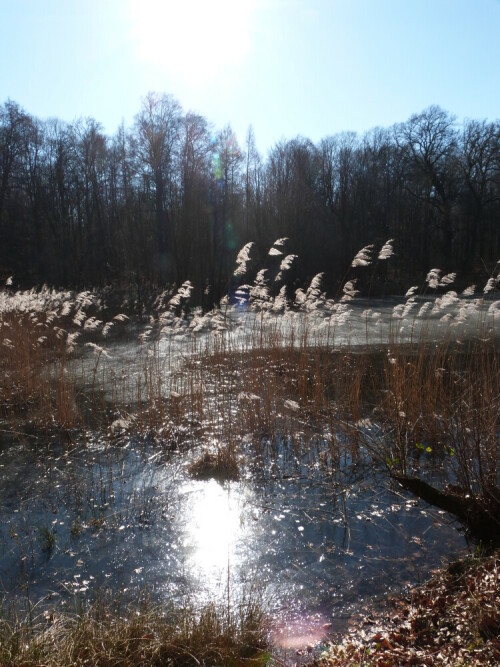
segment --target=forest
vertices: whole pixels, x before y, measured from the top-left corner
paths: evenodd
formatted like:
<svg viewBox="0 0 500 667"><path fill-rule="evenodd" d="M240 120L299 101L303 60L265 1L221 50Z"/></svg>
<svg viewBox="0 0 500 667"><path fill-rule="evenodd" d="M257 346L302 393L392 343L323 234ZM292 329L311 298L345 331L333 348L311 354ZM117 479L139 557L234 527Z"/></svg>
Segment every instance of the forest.
<svg viewBox="0 0 500 667"><path fill-rule="evenodd" d="M97 119L82 118L70 123L56 119L40 120L9 99L0 108L0 280L13 276L18 287L46 284L76 288L106 285L161 285L193 281L196 301L209 309L232 287L234 262L239 248L253 240L262 261L276 237L287 237L300 258L290 276L292 286L324 271L324 287L336 291L356 251L364 245L395 238L395 258L370 283L370 295L400 293L411 282L422 280L432 266L457 273L464 285L491 275L500 252L500 121L468 120L459 125L452 114L435 105L390 128L375 128L361 136L350 131L330 135L316 144L303 136L277 142L265 158L259 154L252 126L242 146L229 125L216 131L205 117L184 110L171 95L151 93L145 97L131 127L121 126L113 136L107 136Z"/></svg>

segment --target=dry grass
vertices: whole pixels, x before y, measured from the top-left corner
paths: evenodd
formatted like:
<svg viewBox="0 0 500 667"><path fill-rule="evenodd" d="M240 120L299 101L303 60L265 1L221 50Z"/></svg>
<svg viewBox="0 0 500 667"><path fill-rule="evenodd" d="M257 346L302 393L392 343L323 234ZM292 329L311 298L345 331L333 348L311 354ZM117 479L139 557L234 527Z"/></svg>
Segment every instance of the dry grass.
<svg viewBox="0 0 500 667"><path fill-rule="evenodd" d="M239 479L240 475L239 464L234 447L228 446L217 447L215 451L206 450L189 466L188 471L191 476L198 479L208 479L212 478L222 481L233 481Z"/></svg>
<svg viewBox="0 0 500 667"><path fill-rule="evenodd" d="M73 428L81 423L81 416L76 404L76 379L69 374L67 366L68 359L65 341L57 335L57 331L42 321L43 317L35 318L25 314L12 314L3 318L0 334L0 343L2 352L0 356L0 407L4 418L20 416L28 418L37 426L42 427L46 425L55 424L65 428Z"/></svg>
<svg viewBox="0 0 500 667"><path fill-rule="evenodd" d="M218 443L216 455L206 455L193 469L193 474L237 476L237 442L251 434L255 443L264 438L295 437L296 433L315 438L329 436L333 463L347 452L352 457L368 455L397 475L418 475L430 458L441 463L460 494L478 499L485 507L498 508L500 381L498 343L488 332L465 343L453 342L452 330L437 342L429 340L422 326L412 342L401 342L399 320L395 319L393 335L385 346L334 349L330 320L315 310L309 315L276 317L263 313L231 335L226 335L227 318L221 313L190 319L176 317L170 309L160 314L141 332L138 353L127 372L118 377L114 368L107 365L106 349L88 338L101 341L107 326L82 309L98 311L87 293L54 306L55 295L48 305L30 292L38 309L12 309L2 314L0 334L2 375L0 395L4 417L27 416L37 427L73 429L86 426L102 428L118 422L128 424L122 431L150 436L172 448L182 443ZM80 366L68 360L76 341L70 323L93 348L95 358ZM202 342L188 332L202 326L215 328ZM105 387L113 387L112 397L105 398ZM182 351L173 344L180 336ZM344 308L335 317L346 316ZM127 420L115 417L128 413ZM124 323L113 320L115 328Z"/></svg>
<svg viewBox="0 0 500 667"><path fill-rule="evenodd" d="M392 476L416 479L424 476L434 466L444 471L449 486L439 489L455 499L456 513L474 535L485 542L499 543L500 537L499 439L500 425L500 375L498 342L490 340L474 340L464 346L445 343L420 343L415 349L391 348L383 361L381 382L377 373L372 379L375 404L373 414L377 424L365 438L367 449L376 460L386 463ZM464 512L458 507L466 502L469 508Z"/></svg>
<svg viewBox="0 0 500 667"><path fill-rule="evenodd" d="M262 610L255 601L247 601L229 610L210 604L200 611L190 608L163 610L147 604L135 608L119 609L104 599L86 612L75 616L47 609L41 617L22 620L4 618L0 620L0 664L4 667L64 667L68 666L125 667L172 665L176 667L222 665L264 665L268 660L266 626Z"/></svg>
<svg viewBox="0 0 500 667"><path fill-rule="evenodd" d="M338 303L327 299L320 289L320 276L314 277L307 291L297 290L293 312L281 291L274 299L263 282L250 288L250 307L261 311L238 331L227 334L230 323L227 308L188 319L181 314L191 290L184 284L179 294L165 293L153 304L150 323L140 331L136 356L119 376L106 362L105 338L115 329L126 325L122 314L105 324L99 320L98 302L92 294L60 295L43 291L13 298L16 307L0 305L0 399L3 418L29 420L38 428L109 428L109 434L151 436L166 447L205 445L207 449L191 468L192 476L236 479L239 474L239 443L252 441L255 445L285 437L298 440L303 447L320 438L329 445L327 463L342 484L341 462L367 456L378 465L386 465L389 474L418 476L440 466L458 496L472 498L491 518L498 507L500 380L498 341L480 320L475 338L460 344L451 325L436 342L426 335L426 322L410 313L420 305L412 297L395 308L389 334L376 346L378 320L366 313L366 348L335 345L335 336L348 319L354 284L348 282ZM109 605L98 605L78 618L52 612L44 619L3 620L0 629L0 655L4 665L125 665L250 664L263 644L262 616L256 606L235 614L209 607L198 613L184 610L166 616L151 607L124 613ZM485 305L451 296L426 303L438 319L449 303L457 303L456 324ZM92 344L95 357L78 366L71 357L79 352L76 333L80 333L80 343ZM497 613L485 616L470 632L483 634L496 623ZM346 664L362 664L367 654L363 643L363 652L341 653ZM498 301L488 308L490 325L498 315ZM411 337L400 337L403 322ZM105 389L111 385L113 395L106 397ZM200 343L197 332L207 334Z"/></svg>
<svg viewBox="0 0 500 667"><path fill-rule="evenodd" d="M478 513L470 515L470 529L481 519L480 513L487 515L486 531L478 529L478 535L494 530L491 539L497 540L500 533L498 476L499 472L500 387L499 348L495 340L473 340L464 345L421 340L415 345L392 345L384 350L373 349L332 351L321 346L294 347L281 339L277 345L274 333L274 344L260 348L253 344L247 351L224 349L194 360L187 365L186 372L193 372L205 387L201 402L207 430L221 442L235 441L251 434L255 442L283 437L293 438L299 432L305 442L328 436L331 452L330 463L337 466L346 454L353 460L360 456L369 457L378 465L385 466L391 476L427 477L431 469L440 469L456 497L471 498Z"/></svg>

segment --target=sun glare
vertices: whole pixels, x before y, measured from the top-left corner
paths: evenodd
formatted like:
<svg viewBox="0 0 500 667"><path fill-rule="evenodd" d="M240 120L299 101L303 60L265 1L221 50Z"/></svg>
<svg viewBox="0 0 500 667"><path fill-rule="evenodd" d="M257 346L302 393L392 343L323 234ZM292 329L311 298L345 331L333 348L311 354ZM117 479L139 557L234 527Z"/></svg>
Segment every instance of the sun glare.
<svg viewBox="0 0 500 667"><path fill-rule="evenodd" d="M251 50L251 24L254 5L254 0L175 0L129 0L129 13L131 32L137 55L141 62L160 68L172 76L187 80L191 84L208 83L228 69L241 63Z"/></svg>
<svg viewBox="0 0 500 667"><path fill-rule="evenodd" d="M237 542L244 539L245 527L240 517L242 497L237 493L230 493L213 479L205 482L198 481L187 484L183 491L186 495L186 514L187 518L185 547L190 551L189 563L190 571L198 573L206 584L213 586L224 580L224 575L228 567L235 567L237 559Z"/></svg>

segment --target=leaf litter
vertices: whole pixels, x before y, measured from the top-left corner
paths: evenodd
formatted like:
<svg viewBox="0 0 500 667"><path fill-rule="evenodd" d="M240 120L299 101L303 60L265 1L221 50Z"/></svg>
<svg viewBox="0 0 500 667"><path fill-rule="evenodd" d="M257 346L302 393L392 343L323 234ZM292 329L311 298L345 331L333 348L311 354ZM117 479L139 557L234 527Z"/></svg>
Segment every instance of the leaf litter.
<svg viewBox="0 0 500 667"><path fill-rule="evenodd" d="M351 667L362 665L368 667L399 667L414 665L471 667L500 664L500 549L491 556L471 557L451 563L446 567L435 571L433 577L423 586L411 588L406 597L389 599L384 611L353 617L351 630L336 643L331 643L313 663L318 667Z"/></svg>

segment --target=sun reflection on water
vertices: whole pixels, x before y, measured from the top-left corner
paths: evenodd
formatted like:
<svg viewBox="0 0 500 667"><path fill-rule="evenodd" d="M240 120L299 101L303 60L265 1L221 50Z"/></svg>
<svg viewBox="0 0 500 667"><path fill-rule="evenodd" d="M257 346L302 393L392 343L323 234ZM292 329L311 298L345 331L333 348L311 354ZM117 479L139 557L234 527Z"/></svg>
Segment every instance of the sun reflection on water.
<svg viewBox="0 0 500 667"><path fill-rule="evenodd" d="M196 574L208 588L217 587L221 582L225 583L230 573L238 564L237 546L245 537L245 524L243 516L245 501L237 486L223 486L214 480L189 482L181 490L186 499L184 510L186 520L184 544L186 555L186 565L191 574Z"/></svg>

